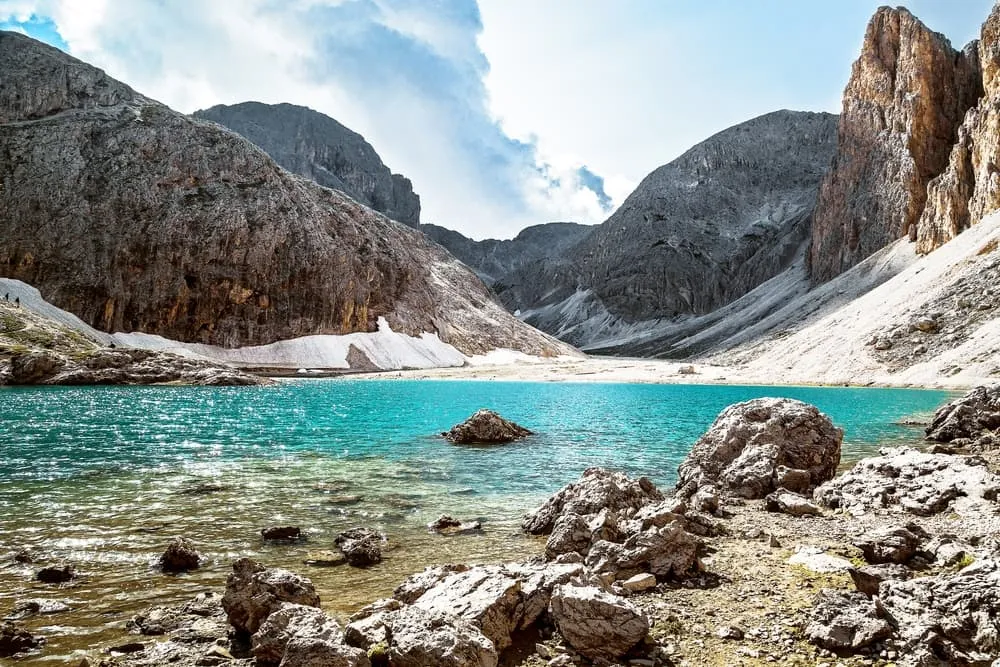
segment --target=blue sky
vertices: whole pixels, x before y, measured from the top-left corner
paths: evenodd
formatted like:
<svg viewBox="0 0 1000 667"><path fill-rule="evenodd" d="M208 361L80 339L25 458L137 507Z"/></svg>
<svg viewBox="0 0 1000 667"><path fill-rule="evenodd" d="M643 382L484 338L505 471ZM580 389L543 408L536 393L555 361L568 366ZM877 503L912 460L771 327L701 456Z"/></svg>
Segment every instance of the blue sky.
<svg viewBox="0 0 1000 667"><path fill-rule="evenodd" d="M840 97L870 17L880 3L863 0L250 0L0 0L0 26L22 30L100 67L144 93L185 113L216 104L254 100L303 104L328 114L365 135L391 168L410 177L423 202L423 220L451 227L474 237L510 237L527 225L553 220L602 221L647 173L718 130L778 108L839 111ZM947 35L957 48L975 36L992 7L991 0L915 0L905 5L931 28Z"/></svg>

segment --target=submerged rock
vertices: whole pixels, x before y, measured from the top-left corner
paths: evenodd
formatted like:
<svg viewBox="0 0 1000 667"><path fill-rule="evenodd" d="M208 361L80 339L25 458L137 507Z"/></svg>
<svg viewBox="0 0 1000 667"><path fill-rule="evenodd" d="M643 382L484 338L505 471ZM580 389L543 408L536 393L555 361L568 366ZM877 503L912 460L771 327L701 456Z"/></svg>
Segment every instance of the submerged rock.
<svg viewBox="0 0 1000 667"><path fill-rule="evenodd" d="M464 522L447 515L442 515L437 519L428 525L428 529L442 535L459 535L479 532L483 529L480 521L470 521Z"/></svg>
<svg viewBox="0 0 1000 667"><path fill-rule="evenodd" d="M273 541L292 541L300 539L302 536L301 529L297 526L273 526L261 529L261 535L264 540Z"/></svg>
<svg viewBox="0 0 1000 667"><path fill-rule="evenodd" d="M53 600L41 598L18 600L5 620L17 620L37 615L47 615L66 612L71 610L70 605L60 600Z"/></svg>
<svg viewBox="0 0 1000 667"><path fill-rule="evenodd" d="M309 579L280 568L269 568L258 562L248 558L242 558L233 563L233 571L228 577L222 603L229 621L238 633L251 634L255 633L268 616L286 602L319 608L320 600L312 583Z"/></svg>
<svg viewBox="0 0 1000 667"><path fill-rule="evenodd" d="M62 563L58 565L45 567L41 569L36 573L35 578L42 583L56 584L69 582L75 578L76 574L74 566L70 564Z"/></svg>
<svg viewBox="0 0 1000 667"><path fill-rule="evenodd" d="M382 559L382 545L385 541L385 535L372 529L359 527L340 533L335 539L335 544L341 551L350 565L357 567L365 567L379 563Z"/></svg>
<svg viewBox="0 0 1000 667"><path fill-rule="evenodd" d="M11 622L3 622L0 626L0 657L9 657L38 648L44 643L44 639L35 637L21 626Z"/></svg>
<svg viewBox="0 0 1000 667"><path fill-rule="evenodd" d="M574 650L589 659L614 660L621 657L646 637L649 631L649 620L643 612L626 600L591 586L576 586L568 584L556 587L553 591L550 606L550 614L560 634Z"/></svg>
<svg viewBox="0 0 1000 667"><path fill-rule="evenodd" d="M688 499L704 488L716 489L725 495L747 498L762 498L779 488L785 480L790 480L798 492L807 492L820 483L833 477L839 464L843 431L833 425L830 419L816 408L800 401L782 398L760 398L730 406L721 413L709 429L696 443L678 469L677 496Z"/></svg>
<svg viewBox="0 0 1000 667"><path fill-rule="evenodd" d="M453 427L449 431L442 433L443 437L455 444L500 444L514 441L532 434L530 430L503 418L495 412L484 409L480 409L465 421Z"/></svg>
<svg viewBox="0 0 1000 667"><path fill-rule="evenodd" d="M182 537L176 537L168 546L160 558L159 563L164 572L175 573L187 571L198 568L202 558L191 541Z"/></svg>

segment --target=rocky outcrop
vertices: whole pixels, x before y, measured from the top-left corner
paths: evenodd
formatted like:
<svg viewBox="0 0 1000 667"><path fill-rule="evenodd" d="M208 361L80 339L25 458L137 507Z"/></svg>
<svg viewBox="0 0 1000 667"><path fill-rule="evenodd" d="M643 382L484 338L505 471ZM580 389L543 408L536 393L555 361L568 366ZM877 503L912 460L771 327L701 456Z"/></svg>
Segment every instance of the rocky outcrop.
<svg viewBox="0 0 1000 667"><path fill-rule="evenodd" d="M264 150L278 164L289 171L309 178L325 187L340 190L357 201L392 219L412 227L420 223L420 197L413 192L411 180L399 174L392 174L375 150L364 138L328 116L305 107L288 104L265 104L257 102L246 102L233 105L219 105L192 113L194 117L215 122L241 135Z"/></svg>
<svg viewBox="0 0 1000 667"><path fill-rule="evenodd" d="M976 63L981 71L983 96L966 115L958 131L945 171L930 183L927 190L927 204L917 226L917 252L926 253L932 251L970 226L979 222L985 214L1000 208L1000 175L996 166L1000 161L1000 143L996 140L1000 132L1000 80L997 75L1000 70L1000 8L995 6L983 26L979 42L971 44L964 52L965 59Z"/></svg>
<svg viewBox="0 0 1000 667"><path fill-rule="evenodd" d="M644 639L649 630L649 621L644 613L624 599L590 586L562 585L553 592L550 608L552 618L560 634L575 650L585 657L592 659L614 660L624 655L634 646Z"/></svg>
<svg viewBox="0 0 1000 667"><path fill-rule="evenodd" d="M340 643L343 636L340 626L321 610L315 607L296 604L283 603L278 609L269 614L260 627L251 637L251 651L260 664L269 665L276 665L282 662L288 643L300 637L330 643Z"/></svg>
<svg viewBox="0 0 1000 667"><path fill-rule="evenodd" d="M0 183L0 274L37 286L47 300L100 330L159 334L170 339L232 347L259 344L308 335L375 331L382 316L394 331L414 335L430 331L468 355L503 346L535 354L555 354L569 350L509 316L475 275L420 233L392 221L340 193L284 171L258 147L215 124L187 117L147 98L85 63L23 35L0 31L0 58L6 66L0 94ZM52 243L53 238L79 238L79 243Z"/></svg>
<svg viewBox="0 0 1000 667"><path fill-rule="evenodd" d="M708 430L696 443L678 469L677 495L682 498L694 496L699 490L716 489L727 495L746 498L762 498L779 488L795 492L811 492L815 486L833 477L839 464L843 431L833 425L830 419L815 407L797 400L777 398L761 398L730 406L723 411Z"/></svg>
<svg viewBox="0 0 1000 667"><path fill-rule="evenodd" d="M182 537L176 537L167 547L159 560L160 567L165 573L178 573L198 568L202 558L191 541Z"/></svg>
<svg viewBox="0 0 1000 667"><path fill-rule="evenodd" d="M881 618L875 605L868 597L860 593L849 593L826 590L820 594L812 613L812 619L805 631L810 641L826 649L836 652L856 652L890 636L892 628L887 621Z"/></svg>
<svg viewBox="0 0 1000 667"><path fill-rule="evenodd" d="M936 411L931 423L926 429L927 439L940 442L951 442L957 439L975 439L981 436L984 431L994 431L1000 427L1000 384L988 387L984 386L976 387L961 397L946 404Z"/></svg>
<svg viewBox="0 0 1000 667"><path fill-rule="evenodd" d="M942 35L932 32L904 8L879 8L867 28L861 52L844 93L843 109L839 122L836 157L821 186L813 222L809 273L814 284L829 280L896 239L917 236L918 223L927 198L927 184L945 170L965 113L981 97L980 65L974 48L958 53Z"/></svg>
<svg viewBox="0 0 1000 667"><path fill-rule="evenodd" d="M319 608L320 601L311 580L279 568L269 568L248 558L242 558L233 563L233 571L226 580L226 591L221 602L230 623L238 634L251 635L257 631L271 613L279 609L285 602Z"/></svg>
<svg viewBox="0 0 1000 667"><path fill-rule="evenodd" d="M442 437L455 444L499 444L508 443L532 435L532 431L502 417L492 410L480 409L465 421L452 427L449 431L442 433Z"/></svg>
<svg viewBox="0 0 1000 667"><path fill-rule="evenodd" d="M907 448L881 449L881 456L863 459L847 472L817 488L814 495L817 501L828 507L853 512L865 512L889 508L896 508L918 516L929 516L949 509L960 510L981 508L988 513L993 513L1000 486L1000 478L990 473L982 459L941 454L930 454Z"/></svg>

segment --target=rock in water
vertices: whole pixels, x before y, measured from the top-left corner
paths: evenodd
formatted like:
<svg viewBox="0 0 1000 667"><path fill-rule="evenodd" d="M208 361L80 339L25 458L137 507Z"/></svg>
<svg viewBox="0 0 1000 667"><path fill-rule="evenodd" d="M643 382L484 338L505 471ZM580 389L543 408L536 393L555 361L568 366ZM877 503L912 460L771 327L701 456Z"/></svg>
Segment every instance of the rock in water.
<svg viewBox="0 0 1000 667"><path fill-rule="evenodd" d="M358 567L365 567L379 563L382 559L382 545L385 541L385 535L372 529L366 528L354 528L339 534L335 539L335 544L346 557L348 564Z"/></svg>
<svg viewBox="0 0 1000 667"><path fill-rule="evenodd" d="M530 430L503 418L495 412L484 409L480 409L465 421L453 427L441 435L454 444L499 444L511 442L532 434Z"/></svg>
<svg viewBox="0 0 1000 667"><path fill-rule="evenodd" d="M297 540L302 536L300 528L296 526L272 526L261 530L261 535L264 540L273 541L292 541Z"/></svg>
<svg viewBox="0 0 1000 667"><path fill-rule="evenodd" d="M269 568L248 558L242 558L233 563L233 571L228 577L222 603L229 621L238 633L246 635L255 633L268 616L284 603L292 603L319 608L320 600L312 583L309 579L279 568Z"/></svg>
<svg viewBox="0 0 1000 667"><path fill-rule="evenodd" d="M159 561L162 571L170 573L177 573L199 568L201 557L190 540L182 537L177 537L167 547Z"/></svg>
<svg viewBox="0 0 1000 667"><path fill-rule="evenodd" d="M746 498L762 498L784 485L785 478L797 480L796 486L802 486L801 480L808 480L804 488L793 489L800 492L811 492L813 487L833 477L840 460L843 431L833 425L830 419L816 408L800 401L782 398L760 398L730 406L723 411L708 430L696 443L678 469L678 497L691 497L700 489L715 488L727 495Z"/></svg>
<svg viewBox="0 0 1000 667"><path fill-rule="evenodd" d="M649 630L649 621L643 612L623 598L610 594L592 586L575 586L567 584L558 587L553 591L550 607L551 616L560 634L572 648L585 657L592 659L615 660L626 654L629 650L645 638Z"/></svg>
<svg viewBox="0 0 1000 667"><path fill-rule="evenodd" d="M936 411L931 423L926 429L927 439L942 442L950 442L959 438L976 439L985 430L993 431L1000 427L1000 385L976 387L961 397L946 404Z"/></svg>
<svg viewBox="0 0 1000 667"><path fill-rule="evenodd" d="M41 646L45 639L35 638L32 634L17 624L9 622L3 622L0 626L0 657L8 657L35 649Z"/></svg>
<svg viewBox="0 0 1000 667"><path fill-rule="evenodd" d="M72 565L64 563L58 564L60 565L44 567L37 572L35 578L42 583L47 583L56 584L69 582L76 576L75 569Z"/></svg>
<svg viewBox="0 0 1000 667"><path fill-rule="evenodd" d="M312 334L344 334L375 331L382 316L395 332L416 335L429 331L467 355L504 347L539 355L575 354L569 347L530 328L505 311L476 276L421 233L390 220L341 193L285 171L255 145L218 125L179 114L64 53L21 34L0 31L0 60L5 66L0 104L0 181L6 184L0 192L0 275L35 285L53 303L103 331L142 331L176 340L232 347L262 344ZM52 243L53 235L89 240L79 244Z"/></svg>
<svg viewBox="0 0 1000 667"><path fill-rule="evenodd" d="M978 59L974 53L956 52L942 35L932 32L904 8L882 7L875 13L867 28L861 52L845 90L839 125L837 152L832 166L820 187L812 228L810 271L813 284L829 280L894 240L916 234L916 227L926 200L928 182L946 168L958 128L966 112L982 93Z"/></svg>

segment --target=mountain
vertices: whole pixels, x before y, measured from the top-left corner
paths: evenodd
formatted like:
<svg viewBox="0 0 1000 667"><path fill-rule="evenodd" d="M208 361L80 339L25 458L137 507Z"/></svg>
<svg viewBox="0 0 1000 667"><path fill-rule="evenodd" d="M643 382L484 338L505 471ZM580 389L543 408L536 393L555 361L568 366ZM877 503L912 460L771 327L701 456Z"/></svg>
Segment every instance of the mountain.
<svg viewBox="0 0 1000 667"><path fill-rule="evenodd" d="M828 167L836 145L836 115L780 110L751 120L718 133L650 174L607 221L600 225L556 261L526 264L495 288L506 306L519 309L524 320L575 345L612 352L624 338L638 337L661 320L708 313L728 303L788 268L805 249L819 182Z"/></svg>
<svg viewBox="0 0 1000 667"><path fill-rule="evenodd" d="M245 102L237 105L220 105L194 112L194 117L215 122L243 136L262 149L281 166L294 173L307 177L326 187L336 189L392 219L412 227L420 223L420 197L413 192L411 181L402 175L391 173L374 149L362 136L329 117L305 107L288 104L269 105L257 102Z"/></svg>
<svg viewBox="0 0 1000 667"><path fill-rule="evenodd" d="M947 167L950 153L966 111L976 103L984 88L976 43L958 53L943 35L932 32L904 8L879 8L868 25L861 52L844 93L843 110L840 116L836 157L821 186L812 233L810 268L813 284L827 281L899 237L917 238L917 225L927 199L927 184Z"/></svg>
<svg viewBox="0 0 1000 667"><path fill-rule="evenodd" d="M0 99L0 275L38 287L45 299L102 331L143 332L176 340L228 347L259 345L301 336L376 331L382 317L394 332L418 336L430 331L465 354L502 347L537 354L556 354L570 350L507 314L473 273L420 233L388 219L343 194L283 170L257 146L218 125L182 115L56 49L16 33L0 32L0 62L4 63Z"/></svg>
<svg viewBox="0 0 1000 667"><path fill-rule="evenodd" d="M526 227L514 239L506 240L489 239L478 241L466 237L460 233L437 225L423 224L418 228L476 272L487 284L503 290L508 275L531 263L556 261L594 230L593 226L567 222L554 222Z"/></svg>

